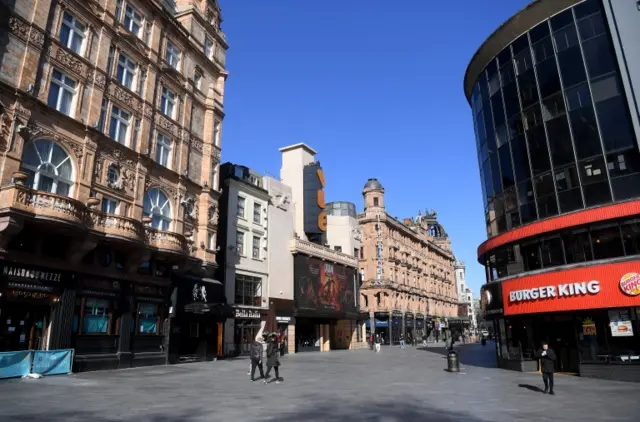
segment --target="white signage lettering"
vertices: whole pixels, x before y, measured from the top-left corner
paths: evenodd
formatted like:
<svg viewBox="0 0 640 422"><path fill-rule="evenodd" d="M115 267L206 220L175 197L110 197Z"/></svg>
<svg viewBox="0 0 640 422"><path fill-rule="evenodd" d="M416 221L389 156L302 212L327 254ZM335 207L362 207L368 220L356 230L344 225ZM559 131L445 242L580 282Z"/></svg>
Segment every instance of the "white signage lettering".
<svg viewBox="0 0 640 422"><path fill-rule="evenodd" d="M597 295L600 291L600 283L596 279L588 282L579 282L562 284L555 286L544 286L528 289L511 291L509 294L509 302L514 303L532 301L540 299L546 299L589 295Z"/></svg>
<svg viewBox="0 0 640 422"><path fill-rule="evenodd" d="M260 312L255 310L240 309L236 309L235 312L235 318L248 319L260 319Z"/></svg>
<svg viewBox="0 0 640 422"><path fill-rule="evenodd" d="M278 322L289 323L291 320L291 318L289 317L276 316L276 321Z"/></svg>
<svg viewBox="0 0 640 422"><path fill-rule="evenodd" d="M60 282L62 273L49 272L10 266L6 265L3 269L3 275L8 276L18 277L28 279L41 281L45 281Z"/></svg>

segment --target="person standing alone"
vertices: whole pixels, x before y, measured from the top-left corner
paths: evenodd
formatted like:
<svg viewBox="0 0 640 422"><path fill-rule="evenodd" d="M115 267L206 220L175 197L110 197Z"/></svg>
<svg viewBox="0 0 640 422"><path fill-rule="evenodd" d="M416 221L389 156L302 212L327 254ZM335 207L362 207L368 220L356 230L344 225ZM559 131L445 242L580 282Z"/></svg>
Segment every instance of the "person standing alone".
<svg viewBox="0 0 640 422"><path fill-rule="evenodd" d="M255 376L255 370L257 366L260 373L261 378L265 378L264 374L262 361L263 353L263 345L256 339L250 348L250 352L251 368L250 375L251 381L255 381L254 374Z"/></svg>
<svg viewBox="0 0 640 422"><path fill-rule="evenodd" d="M274 368L276 379L276 384L280 384L279 369L280 363L278 358L277 335L273 332L268 340L267 347L267 371L265 375L264 383L267 383L266 377L267 379L272 368Z"/></svg>
<svg viewBox="0 0 640 422"><path fill-rule="evenodd" d="M554 378L556 355L554 351L549 347L547 342L543 342L542 349L536 353L536 357L541 360L541 369L543 380L545 387L544 393L546 394L555 395L554 390Z"/></svg>

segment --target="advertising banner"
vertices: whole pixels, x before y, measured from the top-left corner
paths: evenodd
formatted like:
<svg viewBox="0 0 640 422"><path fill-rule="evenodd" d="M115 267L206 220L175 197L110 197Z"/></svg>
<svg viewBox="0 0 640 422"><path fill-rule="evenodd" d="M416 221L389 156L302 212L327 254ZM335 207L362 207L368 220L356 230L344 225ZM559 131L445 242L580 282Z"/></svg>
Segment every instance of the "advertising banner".
<svg viewBox="0 0 640 422"><path fill-rule="evenodd" d="M33 361L32 372L37 374L46 375L68 374L72 372L72 367L73 349L61 349L63 350L40 351L33 351Z"/></svg>
<svg viewBox="0 0 640 422"><path fill-rule="evenodd" d="M632 324L628 310L624 309L616 309L608 311L609 318L612 337L633 337L633 329Z"/></svg>
<svg viewBox="0 0 640 422"><path fill-rule="evenodd" d="M481 309L485 316L497 315L501 315L503 312L502 287L502 283L493 282L482 286L480 291Z"/></svg>
<svg viewBox="0 0 640 422"><path fill-rule="evenodd" d="M326 314L359 313L355 301L354 284L355 269L298 254L294 260L295 294L296 307L299 311L321 311Z"/></svg>
<svg viewBox="0 0 640 422"><path fill-rule="evenodd" d="M30 373L32 358L32 351L18 351L14 352L4 352L0 353L0 379L26 376Z"/></svg>
<svg viewBox="0 0 640 422"><path fill-rule="evenodd" d="M626 262L591 266L529 276L502 282L504 314L510 315L590 309L640 306L640 261Z"/></svg>

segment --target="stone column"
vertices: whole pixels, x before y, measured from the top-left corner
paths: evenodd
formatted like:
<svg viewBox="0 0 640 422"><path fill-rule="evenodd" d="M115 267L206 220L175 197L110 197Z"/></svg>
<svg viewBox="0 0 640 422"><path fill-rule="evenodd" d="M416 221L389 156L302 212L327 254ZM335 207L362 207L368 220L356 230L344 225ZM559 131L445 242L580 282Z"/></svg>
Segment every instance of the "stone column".
<svg viewBox="0 0 640 422"><path fill-rule="evenodd" d="M404 310L402 313L402 323L401 321L402 326L401 331L402 335L406 342L406 314Z"/></svg>
<svg viewBox="0 0 640 422"><path fill-rule="evenodd" d="M420 342L421 338L416 338L418 334L417 331L417 325L416 323L417 319L415 311L413 314L413 338L415 343L417 344Z"/></svg>

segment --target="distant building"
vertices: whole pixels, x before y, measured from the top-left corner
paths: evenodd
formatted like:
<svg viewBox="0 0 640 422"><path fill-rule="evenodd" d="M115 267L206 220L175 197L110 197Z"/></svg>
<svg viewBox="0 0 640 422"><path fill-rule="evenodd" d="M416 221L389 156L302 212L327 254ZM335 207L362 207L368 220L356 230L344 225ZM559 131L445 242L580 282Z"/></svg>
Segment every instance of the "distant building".
<svg viewBox="0 0 640 422"><path fill-rule="evenodd" d="M263 176L247 167L230 163L226 163L220 166L220 179L223 193L219 201L221 214L221 228L218 232L217 244L220 248L219 256L224 264L218 268L219 279L224 282L227 301L234 309L234 318L227 319L224 332L225 354L235 354L248 353L250 346L264 327L268 310L268 284L269 264L267 253L267 241L268 227L267 212L270 196L264 185ZM209 240L210 248L215 244L214 240Z"/></svg>
<svg viewBox="0 0 640 422"><path fill-rule="evenodd" d="M456 319L458 299L454 269L455 258L452 252L450 239L438 221L436 211L428 211L413 218L406 218L402 221L390 216L385 205L384 188L377 179L368 179L362 192L365 206L364 212L357 216L362 233L362 244L359 254L359 262L363 283L361 289L361 310L367 318L367 328L382 335L386 343L397 343L400 335L411 335L417 338L429 333L432 328L438 331L446 328L449 319Z"/></svg>

